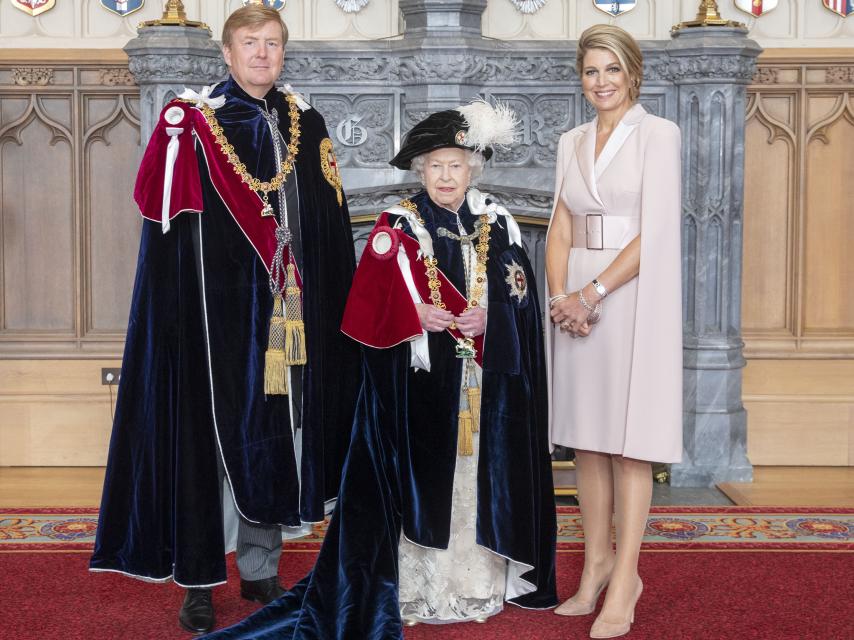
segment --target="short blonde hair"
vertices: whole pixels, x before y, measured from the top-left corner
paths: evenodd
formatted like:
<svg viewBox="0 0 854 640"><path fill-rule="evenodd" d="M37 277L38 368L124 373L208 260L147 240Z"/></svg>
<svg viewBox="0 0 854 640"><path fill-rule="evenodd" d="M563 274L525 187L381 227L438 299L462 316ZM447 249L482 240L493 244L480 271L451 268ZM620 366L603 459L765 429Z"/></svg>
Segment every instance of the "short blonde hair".
<svg viewBox="0 0 854 640"><path fill-rule="evenodd" d="M616 26L605 24L598 24L590 27L581 34L577 47L576 70L580 77L583 72L583 63L585 55L592 49L604 49L614 54L617 58L622 68L628 75L630 84L629 91L630 99L634 102L638 99L643 78L643 55L635 39L625 30Z"/></svg>
<svg viewBox="0 0 854 640"><path fill-rule="evenodd" d="M222 45L230 47L233 34L239 29L247 27L251 30L259 28L265 24L271 22L279 23L282 30L283 46L287 44L288 38L288 30L278 11L265 5L257 4L250 4L234 11L227 19L224 25L222 35Z"/></svg>

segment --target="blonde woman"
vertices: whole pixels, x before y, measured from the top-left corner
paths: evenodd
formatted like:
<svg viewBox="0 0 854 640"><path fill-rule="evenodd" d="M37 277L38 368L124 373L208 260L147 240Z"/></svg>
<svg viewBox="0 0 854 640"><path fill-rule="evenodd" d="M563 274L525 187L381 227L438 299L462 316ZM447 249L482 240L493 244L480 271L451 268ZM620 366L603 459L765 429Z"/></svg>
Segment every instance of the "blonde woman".
<svg viewBox="0 0 854 640"><path fill-rule="evenodd" d="M624 30L610 25L594 25L580 36L576 61L585 97L596 109L597 118L562 135L559 144L554 208L547 239L546 260L551 327L547 330L551 442L575 449L586 560L577 592L554 611L560 615L587 615L595 612L600 594L607 588L605 601L590 631L591 638L617 637L629 631L643 586L638 571L638 558L652 494L651 462L679 462L682 450L682 346L680 258L680 131L674 123L647 113L637 102L642 80L642 54L635 40ZM612 514L616 525L616 553L611 542Z"/></svg>

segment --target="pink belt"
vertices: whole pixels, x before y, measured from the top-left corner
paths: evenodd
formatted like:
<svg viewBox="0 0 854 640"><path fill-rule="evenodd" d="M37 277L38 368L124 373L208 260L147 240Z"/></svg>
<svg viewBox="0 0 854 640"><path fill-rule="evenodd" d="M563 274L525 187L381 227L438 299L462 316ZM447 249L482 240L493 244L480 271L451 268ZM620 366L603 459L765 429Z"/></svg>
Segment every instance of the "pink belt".
<svg viewBox="0 0 854 640"><path fill-rule="evenodd" d="M608 249L622 249L640 233L640 217L618 216L603 214L587 214L585 215L572 215L572 247L597 250Z"/></svg>

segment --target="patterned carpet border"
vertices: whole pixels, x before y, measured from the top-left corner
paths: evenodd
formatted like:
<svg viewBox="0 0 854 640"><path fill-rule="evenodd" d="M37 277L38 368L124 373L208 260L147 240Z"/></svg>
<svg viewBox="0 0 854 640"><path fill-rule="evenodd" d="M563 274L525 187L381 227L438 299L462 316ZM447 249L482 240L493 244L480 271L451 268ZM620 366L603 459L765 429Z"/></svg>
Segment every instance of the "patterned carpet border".
<svg viewBox="0 0 854 640"><path fill-rule="evenodd" d="M821 508L692 506L688 507L653 507L648 520L643 549L648 551L665 550L700 551L854 551L854 508ZM94 543L98 510L94 508L1 508L0 513L0 552L89 551ZM576 552L583 548L583 534L578 507L558 507L558 551ZM325 523L316 526L310 536L286 544L286 550L298 552L317 550L325 532Z"/></svg>

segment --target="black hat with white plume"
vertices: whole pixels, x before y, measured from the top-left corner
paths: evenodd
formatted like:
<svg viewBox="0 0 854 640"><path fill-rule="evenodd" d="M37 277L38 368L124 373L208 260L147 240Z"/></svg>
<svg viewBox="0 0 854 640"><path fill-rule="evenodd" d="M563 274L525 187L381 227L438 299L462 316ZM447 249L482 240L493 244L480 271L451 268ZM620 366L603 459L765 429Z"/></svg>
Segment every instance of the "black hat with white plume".
<svg viewBox="0 0 854 640"><path fill-rule="evenodd" d="M491 104L479 98L469 104L449 110L434 113L415 125L406 135L401 149L390 162L392 166L406 170L410 169L412 159L418 156L441 148L452 147L465 149L481 153L486 161L493 155L493 147L508 147L517 141L518 137L517 129L519 122L513 110L507 105L500 103Z"/></svg>

